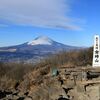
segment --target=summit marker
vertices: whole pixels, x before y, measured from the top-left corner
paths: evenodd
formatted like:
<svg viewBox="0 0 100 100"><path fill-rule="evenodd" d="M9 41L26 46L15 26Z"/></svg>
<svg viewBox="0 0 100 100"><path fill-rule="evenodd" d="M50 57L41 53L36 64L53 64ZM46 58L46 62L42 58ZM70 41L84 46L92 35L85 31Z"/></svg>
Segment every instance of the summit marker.
<svg viewBox="0 0 100 100"><path fill-rule="evenodd" d="M96 67L100 67L100 39L99 35L95 35L94 38L94 44L93 57L93 65L91 65L95 68Z"/></svg>

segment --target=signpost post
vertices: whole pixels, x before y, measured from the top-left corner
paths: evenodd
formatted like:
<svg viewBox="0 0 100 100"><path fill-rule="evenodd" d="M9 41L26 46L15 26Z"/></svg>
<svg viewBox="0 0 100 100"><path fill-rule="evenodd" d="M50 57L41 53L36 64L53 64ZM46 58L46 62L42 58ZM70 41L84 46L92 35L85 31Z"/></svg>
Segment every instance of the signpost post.
<svg viewBox="0 0 100 100"><path fill-rule="evenodd" d="M100 67L100 47L99 43L100 45L99 35L95 35L94 38L94 44L93 57L93 65L91 65L95 68L96 67Z"/></svg>

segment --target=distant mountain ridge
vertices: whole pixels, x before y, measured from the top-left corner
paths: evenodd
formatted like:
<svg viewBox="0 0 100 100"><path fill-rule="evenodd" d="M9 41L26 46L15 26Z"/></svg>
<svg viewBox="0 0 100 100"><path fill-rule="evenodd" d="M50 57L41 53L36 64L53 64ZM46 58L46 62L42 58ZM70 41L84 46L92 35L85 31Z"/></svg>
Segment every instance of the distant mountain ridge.
<svg viewBox="0 0 100 100"><path fill-rule="evenodd" d="M33 40L29 42L24 43L20 45L5 47L1 47L0 50L0 61L3 62L22 62L20 61L24 62L23 61L27 63L37 63L35 62L43 58L48 56L49 55L55 54L60 51L64 50L67 51L75 49L79 49L79 47L71 46L60 43L57 42L45 36L41 36L37 38L36 38Z"/></svg>

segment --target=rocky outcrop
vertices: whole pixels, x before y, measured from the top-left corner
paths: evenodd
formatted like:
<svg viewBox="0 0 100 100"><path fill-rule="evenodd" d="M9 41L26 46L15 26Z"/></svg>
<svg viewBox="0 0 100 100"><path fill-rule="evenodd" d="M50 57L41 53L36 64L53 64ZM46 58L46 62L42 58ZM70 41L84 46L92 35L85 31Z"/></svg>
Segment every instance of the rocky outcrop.
<svg viewBox="0 0 100 100"><path fill-rule="evenodd" d="M66 72L64 69L62 73L60 68L58 75L53 76L55 75L50 74L50 69L49 67L45 67L43 68L35 69L35 70L28 74L24 76L24 80L18 83L18 81L13 88L9 89L1 90L0 93L0 100L99 100L100 98L100 84L99 80L100 78L98 76L96 79L88 80L86 73L84 74L82 69L72 69L66 68ZM80 76L81 75L83 76Z"/></svg>

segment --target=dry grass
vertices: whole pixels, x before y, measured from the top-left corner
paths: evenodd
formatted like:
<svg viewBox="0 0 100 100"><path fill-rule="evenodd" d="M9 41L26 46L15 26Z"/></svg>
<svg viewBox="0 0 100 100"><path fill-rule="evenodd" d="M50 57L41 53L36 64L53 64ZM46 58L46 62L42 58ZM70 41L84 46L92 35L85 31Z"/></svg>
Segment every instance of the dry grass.
<svg viewBox="0 0 100 100"><path fill-rule="evenodd" d="M22 81L25 74L26 74L33 70L33 66L32 65L24 64L19 64L11 63L7 63L3 64L5 63L0 63L0 90L3 90L8 89L12 87L13 88L16 84L18 82Z"/></svg>
<svg viewBox="0 0 100 100"><path fill-rule="evenodd" d="M46 75L50 72L50 68L53 67L60 67L64 65L64 66L66 65L68 67L84 66L91 65L92 61L92 55L93 49L91 48L88 49L80 50L81 51L76 51L64 52L66 51L60 52L60 53L50 57L33 66L34 65L19 63L21 64L13 63L0 63L0 89L5 89L10 88L10 87L15 85L17 81L18 82L19 82L23 80L24 77L25 80L23 82L23 87L27 89L30 87L28 86L32 84L31 83L37 84L41 84L43 77L41 77ZM27 74L29 75L26 75Z"/></svg>
<svg viewBox="0 0 100 100"><path fill-rule="evenodd" d="M50 57L49 58L44 60L43 64L45 65L56 66L60 66L65 65L69 67L74 66L74 67L77 66L83 66L92 65L92 57L93 53L93 49L91 46L91 48L79 50L80 51L76 51L64 52L66 51L60 52L60 53ZM41 66L41 63L40 64Z"/></svg>

